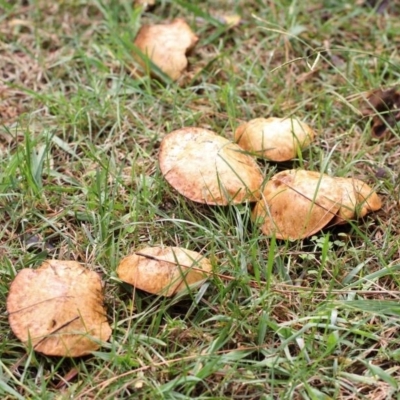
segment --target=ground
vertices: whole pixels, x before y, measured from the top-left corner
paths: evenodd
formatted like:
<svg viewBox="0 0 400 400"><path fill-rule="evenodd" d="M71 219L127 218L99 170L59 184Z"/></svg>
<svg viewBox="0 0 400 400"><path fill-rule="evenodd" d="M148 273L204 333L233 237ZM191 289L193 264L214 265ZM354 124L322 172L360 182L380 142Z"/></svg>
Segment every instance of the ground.
<svg viewBox="0 0 400 400"><path fill-rule="evenodd" d="M400 76L400 10L395 1L241 1L160 1L146 10L127 0L0 1L0 393L3 399L127 399L393 399L400 395L400 305L399 201L400 129L394 122L381 137L373 134L370 116L363 114L366 99L372 90L396 87ZM263 235L250 218L251 204L214 207L197 204L178 194L164 179L157 164L160 142L168 132L188 125L211 129L230 140L237 125L254 117L284 117L293 116L308 123L317 133L316 139L296 160L280 164L258 161L266 181L276 172L288 168L303 168L331 175L360 178L376 190L383 202L382 209L344 225L329 227L304 240L286 241ZM5 304L12 280L22 268L36 268L46 259L74 260L99 273L104 283L105 305L112 332L110 341L90 356L74 359L43 356L26 347L11 333ZM200 252L212 261L214 273L201 288L187 296L164 298L136 290L119 280L115 271L122 258L145 246L179 246ZM178 83L132 74L135 63L133 42L141 25L165 22L178 17L185 19L200 40L188 56L189 68ZM234 13L242 17L239 25L232 27L222 24L218 18Z"/></svg>

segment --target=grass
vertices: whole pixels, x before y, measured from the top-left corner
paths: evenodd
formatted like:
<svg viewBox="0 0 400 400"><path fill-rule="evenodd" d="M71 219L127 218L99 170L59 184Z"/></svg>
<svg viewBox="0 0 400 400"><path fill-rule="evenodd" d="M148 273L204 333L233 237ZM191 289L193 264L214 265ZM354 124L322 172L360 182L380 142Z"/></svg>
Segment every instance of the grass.
<svg viewBox="0 0 400 400"><path fill-rule="evenodd" d="M47 2L43 0L0 2L0 393L3 399L124 399L391 399L400 397L400 324L399 181L398 177L400 134L398 125L382 141L371 138L369 121L359 115L360 101L370 89L399 84L399 6L392 3L383 15L359 2L323 1L234 1L218 2L160 1L148 12L135 8L132 1L69 1ZM192 203L176 193L161 176L157 161L159 144L165 134L181 127L195 125L212 129L229 139L240 121L268 116L294 115L313 126L319 136L301 158L285 165L260 164L266 177L284 168L301 167L334 175L360 177L376 189L383 200L383 209L361 220L325 230L306 240L289 242L266 237L250 221L250 206L208 207ZM76 260L102 274L108 317L113 329L111 341L91 356L75 359L50 358L25 349L10 331L5 304L10 283L21 268L36 268L47 258ZM118 280L115 270L121 258L144 246L173 245L200 251L211 260L217 274L189 296L167 299L136 291ZM131 77L133 39L142 23L156 23L179 16L186 19L200 39L191 56L186 85ZM215 15L233 12L242 14L243 24L231 30L217 22Z"/></svg>

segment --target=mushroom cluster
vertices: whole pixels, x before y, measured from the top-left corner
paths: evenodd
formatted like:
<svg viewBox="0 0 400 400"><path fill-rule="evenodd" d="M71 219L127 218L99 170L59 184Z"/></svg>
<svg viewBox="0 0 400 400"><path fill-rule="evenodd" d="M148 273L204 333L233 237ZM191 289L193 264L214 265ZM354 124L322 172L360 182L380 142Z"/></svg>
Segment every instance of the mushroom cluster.
<svg viewBox="0 0 400 400"><path fill-rule="evenodd" d="M312 143L316 134L309 125L294 118L279 118L255 118L236 127L233 142L209 130L198 127L185 127L167 134L162 140L159 155L159 164L161 172L170 185L183 196L193 201L211 206L223 206L254 202L252 215L265 235L287 240L296 240L308 237L329 225L339 225L381 208L381 200L371 187L360 180L351 178L335 178L322 173L297 169L281 171L266 182L255 157L277 162L289 161L301 156L302 151ZM11 285L7 299L7 308L11 329L26 346L47 355L75 357L87 355L96 350L111 336L111 328L107 321L100 275L73 261L49 260L37 269L24 269L18 273ZM202 283L212 272L212 263L198 252L178 247L145 247L122 259L116 271L120 279L136 288L156 295L171 296L188 291ZM138 64L137 75L149 74L178 81L189 64L185 54L198 43L198 38L183 19L177 18L169 24L145 25L140 29L135 41L135 57Z"/></svg>
<svg viewBox="0 0 400 400"><path fill-rule="evenodd" d="M309 237L328 225L343 224L356 217L364 217L367 213L381 209L381 200L370 186L358 179L351 178L333 177L318 172L302 170L288 170L279 172L266 183L252 155L277 162L292 160L297 157L304 148L310 145L316 135L311 127L305 123L293 118L258 118L242 124L235 130L234 137L237 143L233 143L211 131L196 127L186 127L167 134L162 140L159 155L160 170L170 185L182 195L193 201L213 205L239 204L246 201L256 203L252 213L253 219L259 222L262 232L268 236L275 235L276 238L294 240Z"/></svg>
<svg viewBox="0 0 400 400"><path fill-rule="evenodd" d="M335 178L319 172L292 169L279 172L266 182L255 159L251 154L277 161L284 161L295 158L314 139L314 133L308 125L293 119L285 120L271 118L253 120L238 127L234 135L238 143L234 143L209 130L196 127L188 127L176 130L166 135L162 141L159 154L160 171L171 186L188 199L212 206L217 205L224 206L246 202L255 203L252 215L264 234L280 239L295 240L305 238L330 225L342 224L356 217L362 217L381 208L381 200L371 187L360 180L352 178ZM96 273L86 269L76 262L51 260L46 262L37 270L27 269L20 271L11 286L7 301L7 309L12 330L22 342L47 355L76 357L88 354L97 348L112 335L103 306L101 278ZM212 272L211 262L198 252L176 247L148 247L137 251L122 260L117 269L118 277L136 288L156 295L171 296L191 290L203 282Z"/></svg>

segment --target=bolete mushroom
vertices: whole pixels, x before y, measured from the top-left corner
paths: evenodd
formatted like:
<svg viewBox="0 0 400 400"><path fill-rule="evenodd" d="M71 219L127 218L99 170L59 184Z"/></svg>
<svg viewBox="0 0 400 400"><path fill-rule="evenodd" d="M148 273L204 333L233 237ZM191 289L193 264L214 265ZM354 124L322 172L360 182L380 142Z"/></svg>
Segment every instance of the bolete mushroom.
<svg viewBox="0 0 400 400"><path fill-rule="evenodd" d="M124 258L120 263L117 269L117 274L121 280L130 284L137 288L150 293L167 296L172 296L187 289L194 284L205 280L212 269L210 261L197 252L177 247L149 247L140 250L133 254Z"/></svg>
<svg viewBox="0 0 400 400"><path fill-rule="evenodd" d="M310 144L314 138L315 134L311 127L305 123L293 118L280 118L272 117L270 118L256 118L240 125L236 130L234 136L235 142L244 149L257 156L278 162L290 160L296 157L300 151Z"/></svg>
<svg viewBox="0 0 400 400"><path fill-rule="evenodd" d="M140 29L134 43L142 54L137 54L135 58L141 66L146 72L149 66L145 57L147 56L158 68L173 80L177 80L182 75L188 64L186 53L195 46L199 38L194 34L189 26L183 19L178 18L168 24L145 25ZM154 74L155 70L150 72Z"/></svg>
<svg viewBox="0 0 400 400"><path fill-rule="evenodd" d="M248 201L256 201L260 196L260 189L263 179L260 169L253 158L247 154L237 145L207 129L188 127L171 132L163 138L160 149L159 158L160 170L171 186L184 196L194 201L211 205L221 205L236 204Z"/></svg>
<svg viewBox="0 0 400 400"><path fill-rule="evenodd" d="M26 345L31 345L34 350L51 356L61 356L76 357L86 355L98 349L101 341L107 341L111 334L111 329L107 321L103 302L102 287L100 275L83 267L79 263L72 261L47 260L37 269L24 269L19 272L11 285L7 299L7 309L11 328L15 335Z"/></svg>
<svg viewBox="0 0 400 400"><path fill-rule="evenodd" d="M267 235L275 234L276 238L293 240L309 237L327 225L335 216L339 210L343 194L336 187L334 179L327 175L312 171L298 170L285 170L273 176L264 187L262 199L257 202L253 212L253 218L261 222L261 231Z"/></svg>

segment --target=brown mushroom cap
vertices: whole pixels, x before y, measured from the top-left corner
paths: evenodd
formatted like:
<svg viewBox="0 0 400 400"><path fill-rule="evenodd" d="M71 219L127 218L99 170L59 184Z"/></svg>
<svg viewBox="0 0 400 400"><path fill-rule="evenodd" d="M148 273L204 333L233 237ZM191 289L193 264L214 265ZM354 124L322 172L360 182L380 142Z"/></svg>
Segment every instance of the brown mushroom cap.
<svg viewBox="0 0 400 400"><path fill-rule="evenodd" d="M237 145L207 129L190 127L174 131L164 137L161 144L159 156L160 170L171 186L184 196L194 201L211 205L220 205L237 204L246 201L256 201L260 196L260 187L263 180L261 172L254 159L248 155Z"/></svg>
<svg viewBox="0 0 400 400"><path fill-rule="evenodd" d="M242 124L236 130L234 136L236 142L244 149L260 157L264 157L270 160L279 162L290 160L296 157L300 151L311 143L315 135L314 131L305 123L292 118L287 119L271 117L267 119L263 118L257 118Z"/></svg>
<svg viewBox="0 0 400 400"><path fill-rule="evenodd" d="M99 341L107 341L111 334L111 329L107 321L103 301L101 280L98 274L82 267L79 263L72 261L49 260L44 262L41 267L35 270L31 269L24 269L19 272L11 285L7 300L7 310L12 331L26 345L31 344L36 351L53 356L61 356L76 357L89 354L100 347Z"/></svg>
<svg viewBox="0 0 400 400"><path fill-rule="evenodd" d="M339 210L342 196L341 191L336 188L334 179L327 175L316 172L300 170L286 170L275 175L267 183L263 192L263 198L257 203L252 216L262 222L261 228L264 234L269 235L275 234L276 238L296 240L311 236L329 223Z"/></svg>
<svg viewBox="0 0 400 400"><path fill-rule="evenodd" d="M335 178L336 184L342 189L342 195L341 206L337 216L334 221L336 223L341 224L357 216L361 218L370 212L379 210L382 206L381 200L374 190L366 183L356 178L350 178L338 177Z"/></svg>
<svg viewBox="0 0 400 400"><path fill-rule="evenodd" d="M148 25L144 25L139 31L134 43L141 51L141 52L149 57L153 63L157 66L167 75L173 80L177 80L186 68L188 63L186 56L187 51L194 47L198 40L198 38L192 31L188 24L182 19L178 18L168 24ZM135 57L142 67L146 69L146 62L139 57Z"/></svg>
<svg viewBox="0 0 400 400"><path fill-rule="evenodd" d="M121 280L130 284L137 288L153 294L157 294L167 296L172 296L186 289L191 285L207 278L208 274L212 269L210 261L197 252L177 247L149 247L141 250L123 259L117 269L117 274Z"/></svg>

